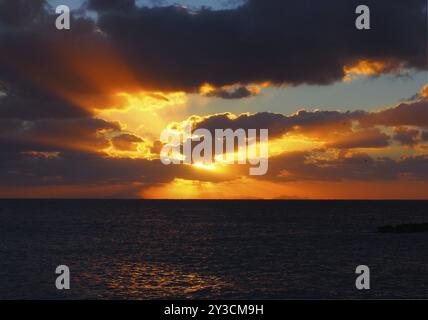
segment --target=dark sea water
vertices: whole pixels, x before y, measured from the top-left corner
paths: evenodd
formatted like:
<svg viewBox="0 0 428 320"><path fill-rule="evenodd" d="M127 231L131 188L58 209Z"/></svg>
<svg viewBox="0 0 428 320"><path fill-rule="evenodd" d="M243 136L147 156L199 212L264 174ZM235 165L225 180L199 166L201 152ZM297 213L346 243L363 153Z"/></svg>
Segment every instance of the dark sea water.
<svg viewBox="0 0 428 320"><path fill-rule="evenodd" d="M379 225L428 222L428 202L399 201L180 201L83 200L0 200L0 299L62 299L66 298L117 299L216 298L228 299L342 298L428 298L428 233L402 234L383 234L375 232ZM362 292L355 289L355 267L361 264L369 265L371 272L371 290ZM69 266L71 273L71 290L58 291L55 287L55 267L61 264Z"/></svg>

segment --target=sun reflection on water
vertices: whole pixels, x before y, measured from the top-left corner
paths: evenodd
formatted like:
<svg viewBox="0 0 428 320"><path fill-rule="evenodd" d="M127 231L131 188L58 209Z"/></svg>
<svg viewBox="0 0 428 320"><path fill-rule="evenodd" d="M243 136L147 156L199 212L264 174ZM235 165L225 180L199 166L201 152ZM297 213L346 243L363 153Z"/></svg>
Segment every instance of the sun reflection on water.
<svg viewBox="0 0 428 320"><path fill-rule="evenodd" d="M181 266L162 263L143 263L123 262L123 263L111 265L107 274L99 275L95 276L93 272L83 274L81 286L88 287L88 283L93 294L95 288L100 289L100 294L96 298L101 298L105 297L105 292L111 292L115 297L133 299L154 299L185 298L196 297L203 298L218 294L224 289L230 287L227 282L214 275L200 273L188 272ZM100 288L108 289L102 291Z"/></svg>

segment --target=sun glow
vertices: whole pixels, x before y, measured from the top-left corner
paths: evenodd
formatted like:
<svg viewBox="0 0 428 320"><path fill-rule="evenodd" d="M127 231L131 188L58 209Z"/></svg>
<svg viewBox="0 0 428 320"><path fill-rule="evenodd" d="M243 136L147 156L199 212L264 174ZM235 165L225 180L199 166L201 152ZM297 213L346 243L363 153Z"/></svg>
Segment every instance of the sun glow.
<svg viewBox="0 0 428 320"><path fill-rule="evenodd" d="M122 104L118 106L118 109L125 111L131 109L135 109L147 111L150 111L162 109L166 107L180 105L186 103L186 94L183 92L174 92L170 93L156 92L141 91L136 93L120 92L115 95L122 99Z"/></svg>
<svg viewBox="0 0 428 320"><path fill-rule="evenodd" d="M217 167L213 164L206 164L200 163L196 163L192 165L194 166L194 167L199 169L210 170L215 170L216 168Z"/></svg>
<svg viewBox="0 0 428 320"><path fill-rule="evenodd" d="M123 128L130 132L138 135L149 141L153 142L159 139L160 132L179 114L186 108L187 96L184 92L173 92L169 93L141 91L136 93L126 92L116 93L117 103L109 109L97 110L97 116L107 121L120 122Z"/></svg>

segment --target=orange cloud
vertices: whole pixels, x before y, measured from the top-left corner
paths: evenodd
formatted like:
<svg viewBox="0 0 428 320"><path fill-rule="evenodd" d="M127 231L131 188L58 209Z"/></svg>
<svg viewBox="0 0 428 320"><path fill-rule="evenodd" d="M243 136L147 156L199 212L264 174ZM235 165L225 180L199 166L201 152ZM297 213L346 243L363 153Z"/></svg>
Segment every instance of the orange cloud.
<svg viewBox="0 0 428 320"><path fill-rule="evenodd" d="M424 84L426 85L423 85L420 91L419 96L422 98L428 98L428 84Z"/></svg>
<svg viewBox="0 0 428 320"><path fill-rule="evenodd" d="M141 193L142 198L169 199L428 199L428 182L420 181L389 181L385 182L345 181L336 182L328 181L293 181L286 183L281 183L264 180L255 180L248 178L242 178L236 180L218 183L200 182L201 181L176 179L170 183L163 185L144 189Z"/></svg>
<svg viewBox="0 0 428 320"><path fill-rule="evenodd" d="M371 60L359 60L355 63L350 65L345 65L343 69L345 75L344 77L344 81L348 82L356 79L361 76L376 76L386 72L390 72L399 73L403 66L399 63L391 61Z"/></svg>

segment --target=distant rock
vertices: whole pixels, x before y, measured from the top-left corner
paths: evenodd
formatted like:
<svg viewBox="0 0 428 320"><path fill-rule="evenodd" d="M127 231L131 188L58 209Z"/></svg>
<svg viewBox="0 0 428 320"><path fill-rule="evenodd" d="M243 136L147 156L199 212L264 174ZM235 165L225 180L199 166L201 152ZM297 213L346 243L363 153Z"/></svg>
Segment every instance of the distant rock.
<svg viewBox="0 0 428 320"><path fill-rule="evenodd" d="M419 224L402 224L395 226L390 225L382 226L378 227L378 232L383 233L417 233L428 232L428 223L421 223Z"/></svg>

